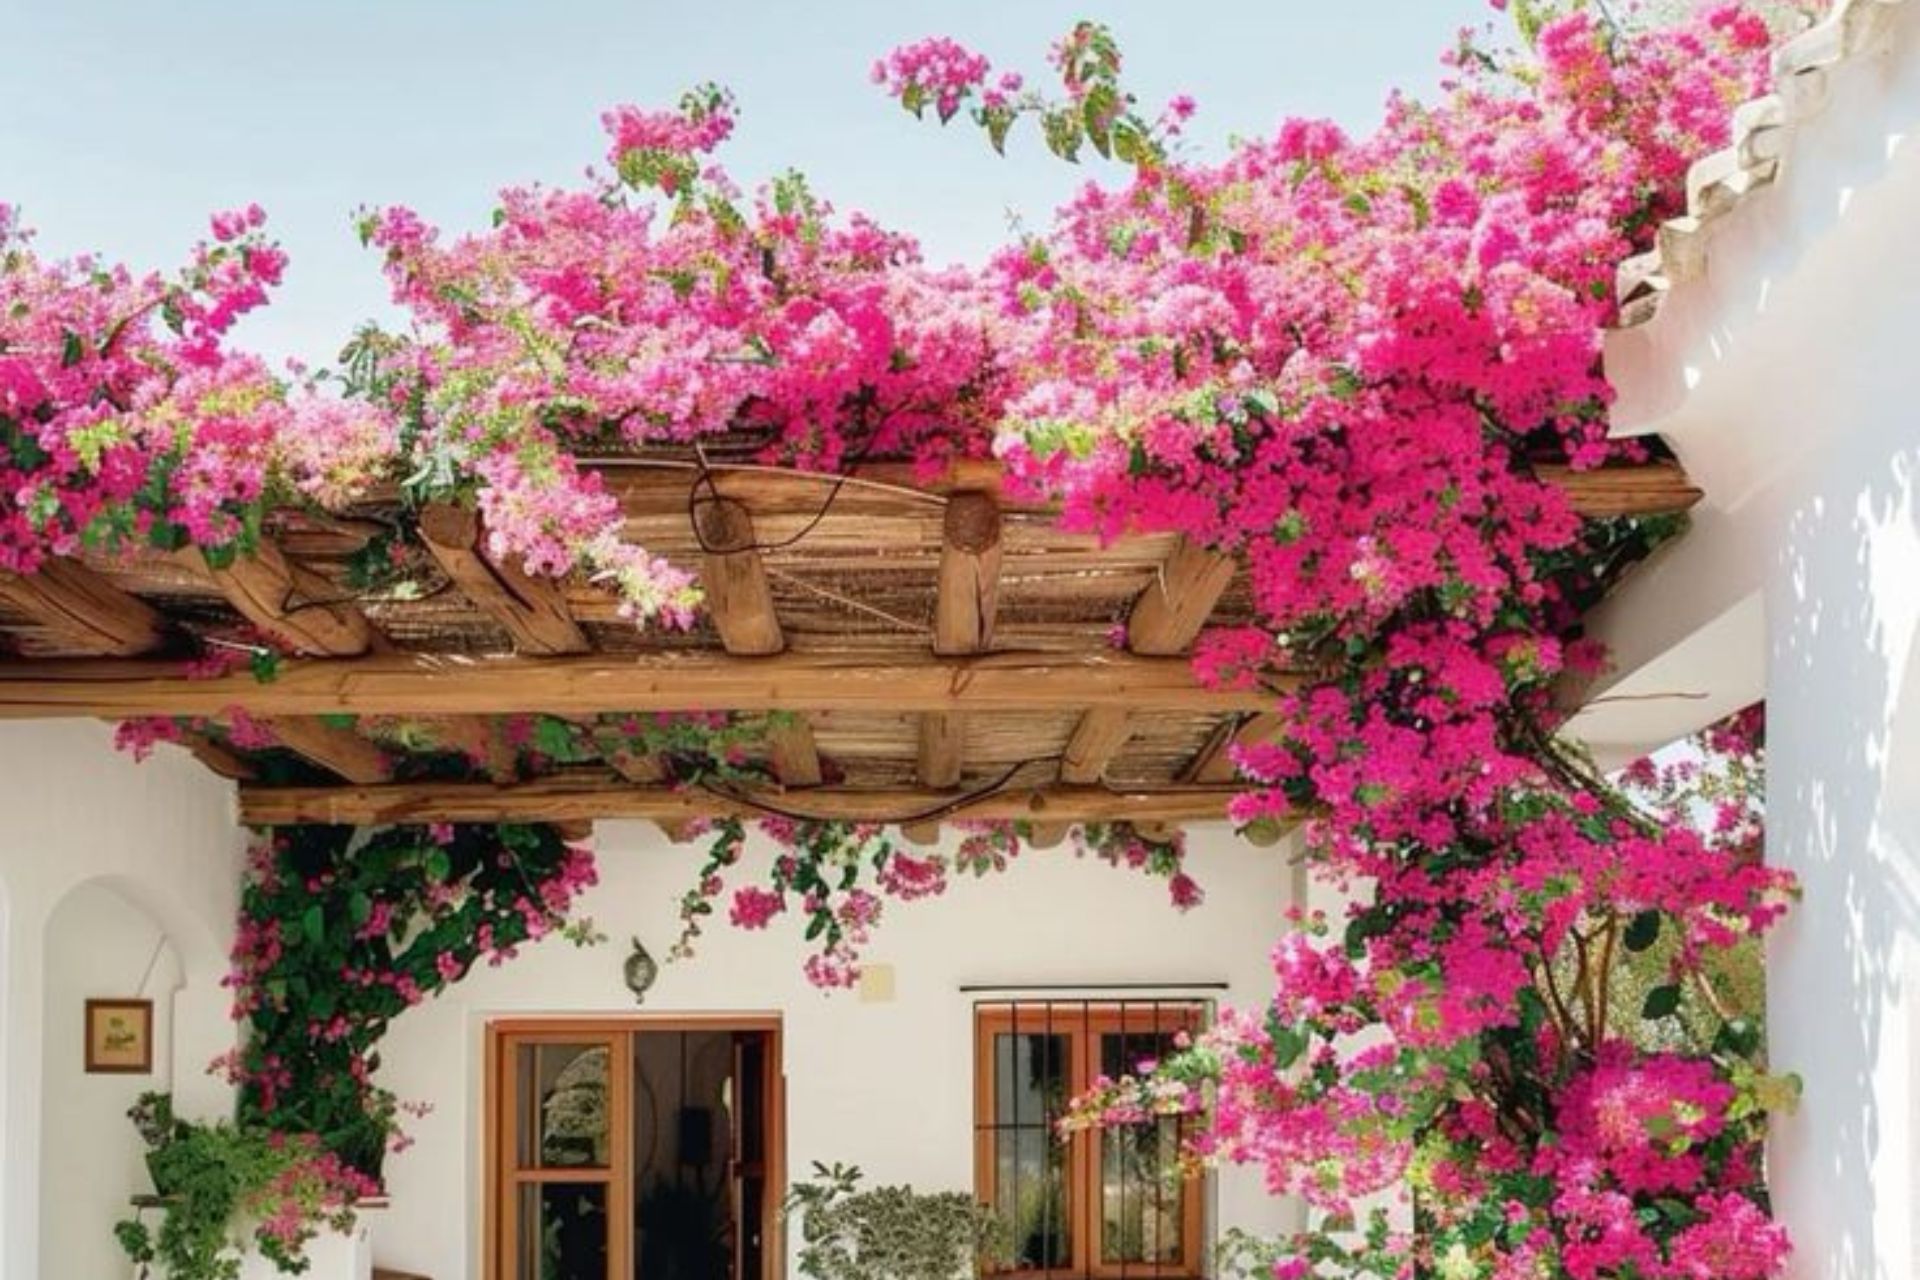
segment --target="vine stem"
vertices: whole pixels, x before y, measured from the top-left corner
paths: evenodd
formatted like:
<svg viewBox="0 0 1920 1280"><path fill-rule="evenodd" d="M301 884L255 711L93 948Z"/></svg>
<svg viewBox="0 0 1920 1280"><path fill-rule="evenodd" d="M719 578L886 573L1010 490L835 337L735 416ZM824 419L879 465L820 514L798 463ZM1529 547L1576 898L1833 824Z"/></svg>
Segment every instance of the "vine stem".
<svg viewBox="0 0 1920 1280"><path fill-rule="evenodd" d="M1546 989L1560 1025L1566 1031L1568 1040L1580 1039L1581 1029L1566 1003L1553 974L1551 959L1543 957L1539 966L1540 977Z"/></svg>
<svg viewBox="0 0 1920 1280"><path fill-rule="evenodd" d="M1734 1016L1720 997L1711 982L1700 967L1695 967L1689 970L1689 975L1716 1016L1724 1023L1732 1021Z"/></svg>
<svg viewBox="0 0 1920 1280"><path fill-rule="evenodd" d="M1598 1008L1593 989L1593 974L1588 946L1589 939L1575 928L1572 933L1578 959L1578 968L1575 985L1586 1020L1587 1040L1590 1047L1597 1048L1600 1043L1598 1020Z"/></svg>
<svg viewBox="0 0 1920 1280"><path fill-rule="evenodd" d="M1598 1015L1598 1034L1604 1036L1608 1026L1610 1014L1612 975L1618 935L1618 916L1610 911L1603 928L1603 944L1599 970Z"/></svg>

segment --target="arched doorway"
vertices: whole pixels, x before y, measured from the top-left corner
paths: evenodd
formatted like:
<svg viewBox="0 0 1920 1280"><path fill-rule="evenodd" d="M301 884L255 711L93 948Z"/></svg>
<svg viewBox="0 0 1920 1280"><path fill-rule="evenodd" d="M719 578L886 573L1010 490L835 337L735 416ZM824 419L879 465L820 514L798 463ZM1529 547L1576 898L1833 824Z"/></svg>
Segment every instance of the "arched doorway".
<svg viewBox="0 0 1920 1280"><path fill-rule="evenodd" d="M179 951L160 921L109 882L96 879L76 886L61 899L47 920L40 979L44 987L42 1054L40 1197L40 1253L42 1275L115 1275L128 1265L112 1235L111 1224L127 1213L129 1197L148 1189L141 1144L125 1114L142 1092L170 1090L172 1083L173 995L185 984ZM151 1002L151 1068L88 1071L86 1005L99 999Z"/></svg>

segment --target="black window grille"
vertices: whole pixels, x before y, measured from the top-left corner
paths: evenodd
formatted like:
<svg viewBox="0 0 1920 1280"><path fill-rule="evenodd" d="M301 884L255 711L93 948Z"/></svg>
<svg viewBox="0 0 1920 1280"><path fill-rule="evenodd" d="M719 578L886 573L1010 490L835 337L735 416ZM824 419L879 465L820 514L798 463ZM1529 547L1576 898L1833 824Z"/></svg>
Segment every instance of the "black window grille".
<svg viewBox="0 0 1920 1280"><path fill-rule="evenodd" d="M1206 1002L1167 997L1109 999L1089 994L1085 997L993 1000L976 1003L976 1168L979 1193L1004 1219L1012 1235L1012 1260L1000 1274L1049 1280L1166 1280L1199 1275L1203 1224L1200 1180L1181 1168L1180 1156L1193 1122L1186 1116L1161 1117L1139 1124L1063 1136L1058 1127L1072 1100L1100 1079L1140 1074L1141 1065L1175 1052L1178 1036L1200 1031L1210 1014Z"/></svg>

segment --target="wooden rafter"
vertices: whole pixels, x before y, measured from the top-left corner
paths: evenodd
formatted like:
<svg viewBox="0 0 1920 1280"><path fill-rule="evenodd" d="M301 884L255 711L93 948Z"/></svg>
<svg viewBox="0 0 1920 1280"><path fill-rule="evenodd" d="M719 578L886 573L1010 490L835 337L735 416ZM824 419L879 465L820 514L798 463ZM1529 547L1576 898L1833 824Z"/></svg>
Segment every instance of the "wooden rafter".
<svg viewBox="0 0 1920 1280"><path fill-rule="evenodd" d="M1071 830L1072 823L1048 820L1047 822L1034 822L1028 825L1026 843L1032 848L1040 850L1055 848L1064 842Z"/></svg>
<svg viewBox="0 0 1920 1280"><path fill-rule="evenodd" d="M775 776L785 787L813 787L821 784L824 774L811 726L804 716L796 713L778 718L770 727L767 735L771 767Z"/></svg>
<svg viewBox="0 0 1920 1280"><path fill-rule="evenodd" d="M693 519L703 550L701 576L709 612L729 654L758 656L778 654L785 649L785 640L756 541L752 517L746 507L728 496L713 496L694 504Z"/></svg>
<svg viewBox="0 0 1920 1280"><path fill-rule="evenodd" d="M973 490L954 493L946 503L934 619L934 651L950 656L982 653L990 650L1000 588L1002 518L998 502L991 493ZM962 713L934 712L922 715L919 736L918 774L923 785L935 788L950 788L959 785L965 770L966 723Z"/></svg>
<svg viewBox="0 0 1920 1280"><path fill-rule="evenodd" d="M1168 655L1184 653L1192 644L1235 574L1236 565L1232 557L1184 538L1134 605L1127 626L1128 647L1134 652L1145 655Z"/></svg>
<svg viewBox="0 0 1920 1280"><path fill-rule="evenodd" d="M965 717L958 713L935 712L923 714L920 718L918 754L918 771L921 782L929 788L951 788L958 785L962 776L964 761Z"/></svg>
<svg viewBox="0 0 1920 1280"><path fill-rule="evenodd" d="M1130 714L1125 707L1104 707L1090 710L1083 715L1066 747L1061 764L1061 777L1064 782L1076 785L1099 784L1108 766L1132 735L1134 728Z"/></svg>
<svg viewBox="0 0 1920 1280"><path fill-rule="evenodd" d="M203 732L188 731L183 734L180 744L216 776L233 781L251 781L258 773L251 764L229 748Z"/></svg>
<svg viewBox="0 0 1920 1280"><path fill-rule="evenodd" d="M262 540L252 555L238 556L222 567L201 556L206 573L233 607L263 632L294 653L319 656L352 657L374 648L377 633L355 604L343 599L341 591L322 576L289 558L271 540Z"/></svg>
<svg viewBox="0 0 1920 1280"><path fill-rule="evenodd" d="M485 554L479 513L449 504L433 504L422 512L418 526L429 553L464 595L508 632L519 652L543 655L583 653L591 647L569 608L562 585L553 579L534 577L513 564L496 561Z"/></svg>
<svg viewBox="0 0 1920 1280"><path fill-rule="evenodd" d="M1224 785L1234 781L1237 773L1231 754L1231 748L1272 742L1284 733L1288 724L1287 718L1276 712L1263 712L1222 726L1189 764L1181 776L1183 781L1196 784Z"/></svg>
<svg viewBox="0 0 1920 1280"><path fill-rule="evenodd" d="M333 823L572 821L631 818L672 821L721 816L752 818L773 812L858 822L925 823L963 819L1018 820L1064 823L1091 821L1187 822L1220 819L1233 792L1230 788L1175 788L1135 792L1088 788L1011 789L968 799L933 790L857 790L841 788L739 795L692 789L637 787L623 780L567 778L533 781L506 788L467 783L420 783L308 788L242 787L240 805L242 821L258 826L323 821Z"/></svg>
<svg viewBox="0 0 1920 1280"><path fill-rule="evenodd" d="M610 709L626 711L1037 711L1101 707L1222 714L1271 706L1271 692L1204 688L1182 658L1145 658L1108 651L1089 653L1002 652L959 659L906 650L885 654L856 651L790 653L763 659L740 659L696 651L627 655L477 658L390 653L349 660L289 660L265 683L244 672L199 677L184 663L150 659L74 659L0 663L0 720L72 716L215 715L236 704L257 715L593 714Z"/></svg>
<svg viewBox="0 0 1920 1280"><path fill-rule="evenodd" d="M352 729L335 726L317 717L270 717L263 725L288 749L350 782L363 785L381 782L388 776L388 760L378 746Z"/></svg>
<svg viewBox="0 0 1920 1280"><path fill-rule="evenodd" d="M943 526L943 538L934 626L934 652L949 655L980 653L990 650L999 597L1002 559L1002 516L994 495L978 491L955 493L947 502Z"/></svg>
<svg viewBox="0 0 1920 1280"><path fill-rule="evenodd" d="M167 634L167 623L157 611L76 560L58 559L48 561L30 577L0 572L0 600L86 653L131 657L161 648Z"/></svg>

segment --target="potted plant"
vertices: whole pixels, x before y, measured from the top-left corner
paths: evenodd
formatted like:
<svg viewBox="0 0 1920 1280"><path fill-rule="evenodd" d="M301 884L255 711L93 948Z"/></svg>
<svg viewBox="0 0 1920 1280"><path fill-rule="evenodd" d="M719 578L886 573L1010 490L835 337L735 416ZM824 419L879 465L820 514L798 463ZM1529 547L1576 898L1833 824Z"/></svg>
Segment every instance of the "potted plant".
<svg viewBox="0 0 1920 1280"><path fill-rule="evenodd" d="M347 1231L354 1223L354 1203L372 1190L365 1178L322 1149L313 1136L277 1133L253 1126L183 1121L174 1115L169 1094L145 1093L129 1113L147 1145L146 1161L157 1196L139 1208L157 1208L163 1216L156 1228L138 1214L115 1225L115 1236L137 1267L140 1280L158 1273L170 1280L236 1280L248 1249L255 1251L283 1272L294 1275L306 1269L305 1246L323 1229Z"/></svg>

